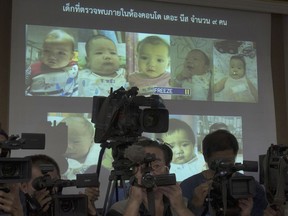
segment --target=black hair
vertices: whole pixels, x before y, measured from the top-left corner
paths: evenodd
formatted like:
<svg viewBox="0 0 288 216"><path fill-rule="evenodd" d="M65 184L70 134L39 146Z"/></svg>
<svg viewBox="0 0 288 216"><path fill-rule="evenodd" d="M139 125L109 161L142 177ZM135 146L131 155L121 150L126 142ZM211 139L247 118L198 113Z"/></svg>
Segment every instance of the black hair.
<svg viewBox="0 0 288 216"><path fill-rule="evenodd" d="M240 60L243 64L244 66L244 70L246 73L246 62L243 55L233 55L235 56L231 56L230 61L234 59L236 60Z"/></svg>
<svg viewBox="0 0 288 216"><path fill-rule="evenodd" d="M30 158L32 163L32 167L33 165L36 166L40 166L42 164L49 164L53 165L57 172L57 174L60 178L60 175L61 177L60 170L58 163L51 157L47 155L41 154L37 154L35 155L27 156L27 158Z"/></svg>
<svg viewBox="0 0 288 216"><path fill-rule="evenodd" d="M213 153L218 151L233 150L234 154L237 155L239 149L239 145L237 140L235 136L229 132L230 131L220 129L206 135L202 142L202 149L204 157L206 161L212 154Z"/></svg>
<svg viewBox="0 0 288 216"><path fill-rule="evenodd" d="M134 144L144 147L153 147L158 148L163 152L165 161L165 165L169 167L170 169L170 164L172 160L173 156L173 153L170 147L165 143L157 140L146 139L142 140L141 140Z"/></svg>

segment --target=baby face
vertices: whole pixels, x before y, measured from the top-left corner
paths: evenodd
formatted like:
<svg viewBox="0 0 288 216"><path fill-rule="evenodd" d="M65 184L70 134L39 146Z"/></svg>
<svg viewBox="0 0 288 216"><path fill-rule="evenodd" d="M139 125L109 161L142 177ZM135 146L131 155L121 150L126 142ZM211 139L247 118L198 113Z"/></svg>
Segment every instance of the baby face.
<svg viewBox="0 0 288 216"><path fill-rule="evenodd" d="M139 72L144 76L148 78L156 78L162 75L166 70L169 65L169 51L167 47L163 45L144 44L138 54L138 62Z"/></svg>
<svg viewBox="0 0 288 216"><path fill-rule="evenodd" d="M104 76L108 76L112 77L116 76L116 71L119 69L120 65L119 58L115 44L111 41L107 39L103 38L99 38L90 42L89 50L87 54L87 59L86 57L87 64L91 71L99 75Z"/></svg>
<svg viewBox="0 0 288 216"><path fill-rule="evenodd" d="M50 68L55 69L66 67L72 59L74 55L73 53L72 46L70 43L44 43L43 47L42 56L42 62Z"/></svg>
<svg viewBox="0 0 288 216"><path fill-rule="evenodd" d="M206 61L205 57L203 53L197 50L193 50L187 54L184 64L184 72L187 77L188 74L190 78L193 75L200 75L204 74L208 71L209 67L206 62Z"/></svg>
<svg viewBox="0 0 288 216"><path fill-rule="evenodd" d="M172 163L178 164L182 164L188 162L195 156L194 149L194 143L187 137L189 137L187 133L183 130L179 129L174 132L169 134L165 134L162 138L164 141L170 144L173 152L173 156Z"/></svg>
<svg viewBox="0 0 288 216"><path fill-rule="evenodd" d="M234 79L238 79L242 78L245 74L245 66L243 62L239 59L231 59L230 64L230 77L232 77Z"/></svg>
<svg viewBox="0 0 288 216"><path fill-rule="evenodd" d="M68 146L65 155L65 156L81 161L79 160L85 159L85 158L87 154L88 153L93 141L93 135L90 134L87 130L87 128L82 126L76 122L74 123L69 123L68 126Z"/></svg>

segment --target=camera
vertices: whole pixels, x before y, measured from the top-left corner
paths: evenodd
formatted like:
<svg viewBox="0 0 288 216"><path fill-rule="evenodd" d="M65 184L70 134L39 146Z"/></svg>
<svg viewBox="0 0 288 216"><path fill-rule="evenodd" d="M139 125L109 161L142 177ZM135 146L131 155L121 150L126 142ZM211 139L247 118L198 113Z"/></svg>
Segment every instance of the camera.
<svg viewBox="0 0 288 216"><path fill-rule="evenodd" d="M270 204L283 205L288 199L288 146L283 145L279 144L280 145L271 144L267 151L266 155L259 155L260 167L260 183L264 184L266 192L266 196Z"/></svg>
<svg viewBox="0 0 288 216"><path fill-rule="evenodd" d="M153 175L149 174L151 173L147 173L142 176L142 178L141 185L146 188L149 189L151 189L155 187L156 186L164 186L175 185L176 183L176 178L175 174L169 174Z"/></svg>
<svg viewBox="0 0 288 216"><path fill-rule="evenodd" d="M12 135L5 141L0 142L1 153L0 162L0 183L13 183L29 181L31 177L31 160L27 158L10 158L8 157L11 150L20 149L43 149L45 145L45 134L22 133L21 139L18 135Z"/></svg>
<svg viewBox="0 0 288 216"><path fill-rule="evenodd" d="M238 206L238 199L243 199L255 196L256 190L256 183L254 177L250 176L246 176L236 172L241 170L245 171L254 172L258 171L258 161L243 161L243 164L239 163L234 163L230 161L219 159L221 160L215 160L210 164L210 168L215 171L215 175L213 179L211 189L207 199L206 198L207 204L210 203L217 215L237 215L240 210Z"/></svg>
<svg viewBox="0 0 288 216"><path fill-rule="evenodd" d="M98 187L99 185L97 174L93 173L86 174L76 174L76 180L52 179L50 175L46 174L38 177L33 180L32 185L36 191L41 190L45 188L51 192L53 201L51 206L49 210L48 209L49 215L53 216L72 215L82 216L87 215L87 207L88 205L87 196L82 194L64 195L61 194L63 187L71 187L76 186L77 188L92 187ZM41 170L44 169L50 172L51 170L48 165L41 166ZM30 209L36 212L40 209L34 208L36 209Z"/></svg>
<svg viewBox="0 0 288 216"><path fill-rule="evenodd" d="M87 216L88 212L87 208L88 204L87 196L83 194L80 194L76 195L55 195L53 196L52 215L55 216L69 216L73 215L82 216Z"/></svg>
<svg viewBox="0 0 288 216"><path fill-rule="evenodd" d="M138 137L144 132L149 132L160 133L168 131L169 119L169 114L167 109L165 109L162 98L157 95L152 95L149 97L141 96L137 96L138 92L138 87L133 87L127 91L122 87L111 93L108 97L94 96L93 99L92 122L95 123L96 130L94 139L97 144L109 140L120 140L124 137ZM139 107L151 107L142 109Z"/></svg>

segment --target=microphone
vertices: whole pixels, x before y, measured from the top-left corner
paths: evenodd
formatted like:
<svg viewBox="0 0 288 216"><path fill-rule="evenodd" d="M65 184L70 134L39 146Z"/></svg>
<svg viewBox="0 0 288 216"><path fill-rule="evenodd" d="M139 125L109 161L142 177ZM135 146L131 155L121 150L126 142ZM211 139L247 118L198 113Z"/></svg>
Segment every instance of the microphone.
<svg viewBox="0 0 288 216"><path fill-rule="evenodd" d="M138 145L130 145L132 146L128 146L124 151L124 157L135 163L140 163L144 161L146 154L146 153L143 147Z"/></svg>
<svg viewBox="0 0 288 216"><path fill-rule="evenodd" d="M244 160L243 163L235 163L235 164L228 160L224 160L218 159L219 160L214 160L210 165L210 169L215 170L215 171L220 170L232 172L240 171L241 170L249 172L257 172L258 170L258 162L256 161L250 161Z"/></svg>

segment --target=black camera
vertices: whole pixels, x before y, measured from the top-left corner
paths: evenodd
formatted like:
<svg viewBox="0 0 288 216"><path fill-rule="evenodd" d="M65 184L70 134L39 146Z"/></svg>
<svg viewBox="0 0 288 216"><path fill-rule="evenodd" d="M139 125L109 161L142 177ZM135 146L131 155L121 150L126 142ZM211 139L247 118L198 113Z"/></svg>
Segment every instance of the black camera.
<svg viewBox="0 0 288 216"><path fill-rule="evenodd" d="M156 186L164 186L175 185L176 183L176 178L175 174L169 174L153 175L149 174L151 173L147 173L142 176L141 185L146 188L149 189L153 188Z"/></svg>
<svg viewBox="0 0 288 216"><path fill-rule="evenodd" d="M27 158L0 158L0 183L8 183L25 182L30 180L31 176L31 160Z"/></svg>
<svg viewBox="0 0 288 216"><path fill-rule="evenodd" d="M31 178L31 160L28 158L10 158L8 157L11 150L20 149L43 149L45 145L45 134L23 133L21 138L17 135L12 135L5 141L0 142L1 153L0 162L0 183L12 183L29 181Z"/></svg>
<svg viewBox="0 0 288 216"><path fill-rule="evenodd" d="M122 87L113 92L107 97L102 97L94 96L93 99L92 122L95 123L96 131L94 140L97 143L115 139L119 141L123 137L136 137L140 136L142 132L147 132L160 133L168 131L169 119L169 113L167 109L165 109L162 98L157 95L152 95L149 97L141 96L137 96L138 92L138 87L133 87L127 91ZM141 109L140 107L151 107L149 108Z"/></svg>
<svg viewBox="0 0 288 216"><path fill-rule="evenodd" d="M255 196L256 190L256 183L254 177L250 176L246 176L236 172L241 170L245 171L254 172L258 172L258 162L254 161L243 161L243 164L239 163L234 163L230 161L222 160L214 160L210 165L210 168L215 171L215 176L214 176L210 192L207 199L208 203L210 203L217 215L237 215L240 210L238 207L238 199L243 199Z"/></svg>
<svg viewBox="0 0 288 216"><path fill-rule="evenodd" d="M271 144L267 151L266 155L259 155L260 167L260 183L264 184L266 192L266 196L270 204L283 205L288 199L288 146L282 145L277 145Z"/></svg>
<svg viewBox="0 0 288 216"><path fill-rule="evenodd" d="M76 195L55 195L53 196L52 215L55 216L69 216L73 215L78 216L87 216L88 214L87 205L88 207L88 200L86 195L82 194L78 194Z"/></svg>

